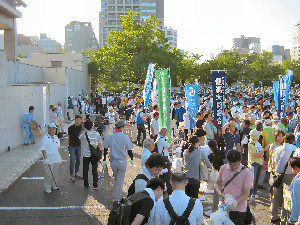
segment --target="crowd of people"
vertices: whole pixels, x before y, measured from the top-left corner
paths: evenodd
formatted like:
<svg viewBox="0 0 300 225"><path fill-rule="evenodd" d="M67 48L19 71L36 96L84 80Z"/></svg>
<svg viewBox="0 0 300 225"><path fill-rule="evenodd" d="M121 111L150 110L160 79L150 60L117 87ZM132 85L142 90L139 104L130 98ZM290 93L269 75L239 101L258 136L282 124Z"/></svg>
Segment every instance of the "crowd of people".
<svg viewBox="0 0 300 225"><path fill-rule="evenodd" d="M190 121L193 117L189 114L187 101L182 91L172 93L170 109L172 121L172 141L166 139L168 128L159 127L159 106L153 102L146 109L141 95L125 93L111 94L94 92L89 96L68 97L68 119L76 122L68 128L68 143L70 158L70 181L84 180L84 189L89 187L88 177L89 165L92 164L93 188L98 190L98 162L91 153L90 145L103 150L103 165L107 166L107 159L113 172L114 182L113 209L118 208L122 202L122 188L127 167L127 157L134 166L133 150L136 145L142 147L140 172L134 180L128 191L128 197L133 203L129 220L131 224L166 224L179 219L186 219L192 224L203 224L203 207L198 197L201 180L206 180L205 170L215 175L213 206L213 212L222 209L228 212L229 219L236 225L246 224L249 214L248 202L258 200L258 189L270 188L271 210L270 224L280 224L281 218L279 211L285 207L283 201L283 190L286 188L291 191L292 200L290 222L297 223L300 213L300 149L300 103L297 90L291 89L290 98L283 113L278 115L271 88L260 89L248 88L228 88L225 97L225 103L222 124L215 120L213 113L213 100L209 90L201 91L199 97L199 108L196 114L195 127L191 127ZM48 127L48 133L43 139L43 152L45 167L45 192L50 193L55 186L50 178L51 173L56 173L55 165L61 160L59 155L59 139L55 136L54 127L60 132L65 132L60 117L61 108L51 107L53 120ZM95 117L102 115L107 120L100 132L93 128ZM172 154L175 146L181 148L181 155L175 158L182 161L182 167L170 167L176 156ZM83 177L79 175L81 154L83 157ZM27 125L24 117L25 130ZM269 184L265 182L269 178ZM25 116L30 117L30 113Z"/></svg>

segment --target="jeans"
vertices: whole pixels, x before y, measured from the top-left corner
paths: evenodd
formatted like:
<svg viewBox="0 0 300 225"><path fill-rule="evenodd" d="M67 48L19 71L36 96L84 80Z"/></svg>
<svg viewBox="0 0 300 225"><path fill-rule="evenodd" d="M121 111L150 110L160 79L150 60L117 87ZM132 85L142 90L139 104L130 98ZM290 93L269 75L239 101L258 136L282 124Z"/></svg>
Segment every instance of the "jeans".
<svg viewBox="0 0 300 225"><path fill-rule="evenodd" d="M262 167L263 166L259 164L255 162L250 165L254 168L253 179L253 186L250 192L250 195L256 195L257 193L258 187L258 183Z"/></svg>
<svg viewBox="0 0 300 225"><path fill-rule="evenodd" d="M81 146L73 147L69 146L68 148L70 157L70 164L69 168L70 172L70 176L73 176L76 174L78 174L80 165L81 153ZM74 175L74 164L75 166L75 173ZM76 158L76 164L75 161L75 156Z"/></svg>
<svg viewBox="0 0 300 225"><path fill-rule="evenodd" d="M246 217L246 212L230 211L229 213L229 217L232 222L236 225L243 225Z"/></svg>
<svg viewBox="0 0 300 225"><path fill-rule="evenodd" d="M137 139L137 143L141 145L146 138L146 132L145 125L143 124L138 124L137 127L138 132ZM142 143L140 139L142 133L143 133L143 138Z"/></svg>
<svg viewBox="0 0 300 225"><path fill-rule="evenodd" d="M196 180L192 178L188 178L188 182L185 188L185 192L187 196L194 198L198 198L199 191L200 185L200 181Z"/></svg>
<svg viewBox="0 0 300 225"><path fill-rule="evenodd" d="M110 159L110 165L113 171L114 181L114 201L119 201L121 198L121 194L125 176L126 171L127 167L127 159L125 158L124 160Z"/></svg>
<svg viewBox="0 0 300 225"><path fill-rule="evenodd" d="M25 131L25 133L24 144L28 144L29 142L29 138L31 139L31 143L34 143L35 141L34 135L32 134L31 129L30 127L24 127Z"/></svg>
<svg viewBox="0 0 300 225"><path fill-rule="evenodd" d="M90 162L92 166L93 184L94 187L97 186L98 182L98 173L97 171L98 167L98 163L94 158L90 157L83 157L83 171L84 187L88 187L89 185L88 178L89 166Z"/></svg>

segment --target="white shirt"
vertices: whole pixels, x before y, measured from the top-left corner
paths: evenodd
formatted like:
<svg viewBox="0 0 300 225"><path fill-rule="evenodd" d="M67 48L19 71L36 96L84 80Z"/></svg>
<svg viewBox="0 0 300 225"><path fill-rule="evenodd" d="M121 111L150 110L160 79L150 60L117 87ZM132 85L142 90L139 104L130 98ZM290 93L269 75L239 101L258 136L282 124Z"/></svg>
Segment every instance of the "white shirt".
<svg viewBox="0 0 300 225"><path fill-rule="evenodd" d="M142 153L141 154L141 166L143 170L147 168L146 167L145 164L147 160L151 155L152 153L146 148L144 148Z"/></svg>
<svg viewBox="0 0 300 225"><path fill-rule="evenodd" d="M155 128L154 129L154 134L157 135L158 135L159 131L159 121L153 118L151 122L151 127Z"/></svg>
<svg viewBox="0 0 300 225"><path fill-rule="evenodd" d="M158 153L162 154L162 152L164 156L169 156L169 152L168 149L170 146L170 144L166 142L166 138L164 137L162 137L160 136L157 142L158 152Z"/></svg>
<svg viewBox="0 0 300 225"><path fill-rule="evenodd" d="M211 152L209 146L207 145L203 145L205 146L199 146L199 148L206 156L207 158L208 156Z"/></svg>
<svg viewBox="0 0 300 225"><path fill-rule="evenodd" d="M187 112L183 114L184 125L184 129L190 129L190 124L189 113Z"/></svg>
<svg viewBox="0 0 300 225"><path fill-rule="evenodd" d="M104 148L110 148L110 150L109 155L111 159L121 160L125 160L127 163L126 159L128 155L128 151L126 150L131 150L135 147L134 146L127 135L121 132L114 132L116 133L109 134L105 139L103 144L104 146Z"/></svg>
<svg viewBox="0 0 300 225"><path fill-rule="evenodd" d="M53 138L48 134L44 136L42 140L42 150L46 151L47 161L48 159L49 164L57 163L59 162L59 158L58 149L60 146L60 142L57 136L55 135L54 134Z"/></svg>
<svg viewBox="0 0 300 225"><path fill-rule="evenodd" d="M104 97L102 97L102 104L105 105L106 105L106 98Z"/></svg>
<svg viewBox="0 0 300 225"><path fill-rule="evenodd" d="M176 190L174 190L172 194L169 196L169 200L172 206L172 207L178 216L182 216L182 215L187 207L190 200L190 197L187 196L184 191ZM165 207L165 205L163 201L163 198L160 198L156 204L155 208L154 219L154 224L161 225L170 224L171 220L171 218L168 213ZM190 224L195 225L202 225L203 223L203 208L202 204L198 198L195 203L194 207L188 218Z"/></svg>
<svg viewBox="0 0 300 225"><path fill-rule="evenodd" d="M147 181L146 181L142 179L137 179L135 182L135 193L137 193L144 190L145 189L147 185ZM139 174L143 174L150 180L152 177L147 168L144 170L143 168L143 171Z"/></svg>
<svg viewBox="0 0 300 225"><path fill-rule="evenodd" d="M107 116L109 120L109 124L113 124L114 127L115 124L114 113L107 112L109 113L106 114L106 118Z"/></svg>

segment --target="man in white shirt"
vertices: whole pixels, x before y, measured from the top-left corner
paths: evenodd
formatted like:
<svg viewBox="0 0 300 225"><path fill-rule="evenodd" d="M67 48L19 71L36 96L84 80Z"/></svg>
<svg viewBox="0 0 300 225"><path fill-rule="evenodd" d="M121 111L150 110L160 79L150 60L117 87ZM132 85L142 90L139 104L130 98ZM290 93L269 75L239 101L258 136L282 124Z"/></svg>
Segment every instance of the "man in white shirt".
<svg viewBox="0 0 300 225"><path fill-rule="evenodd" d="M151 155L154 149L155 145L153 140L149 138L146 138L143 143L144 148L142 153L141 156L141 165L142 169L145 169L146 168L145 164L147 160Z"/></svg>
<svg viewBox="0 0 300 225"><path fill-rule="evenodd" d="M166 138L165 138L167 134L167 128L163 127L163 129L162 127L159 133L159 138L157 142L158 152L160 154L161 154L166 157L169 157L169 150L171 150L173 146L173 143L169 144L168 142L167 144Z"/></svg>
<svg viewBox="0 0 300 225"><path fill-rule="evenodd" d="M159 119L159 114L158 112L154 112L153 114L153 118L151 122L151 136L150 136L155 142L157 138L159 133L159 124L158 117Z"/></svg>
<svg viewBox="0 0 300 225"><path fill-rule="evenodd" d="M154 224L160 224L164 225L166 224L170 224L171 220L172 220L166 208L165 202L169 199L171 206L179 218L183 215L189 204L192 199L185 194L185 187L188 181L186 175L181 171L179 172L174 172L171 177L171 184L174 190L172 194L169 197L161 199L157 202L155 209L154 218ZM199 225L203 225L203 207L199 199L197 199L192 210L187 217L190 224Z"/></svg>

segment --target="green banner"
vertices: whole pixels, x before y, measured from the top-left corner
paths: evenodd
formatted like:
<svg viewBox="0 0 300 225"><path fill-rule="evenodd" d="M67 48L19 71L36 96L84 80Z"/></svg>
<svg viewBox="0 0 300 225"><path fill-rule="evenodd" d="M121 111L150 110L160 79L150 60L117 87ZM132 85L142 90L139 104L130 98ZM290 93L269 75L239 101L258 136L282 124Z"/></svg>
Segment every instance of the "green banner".
<svg viewBox="0 0 300 225"><path fill-rule="evenodd" d="M168 70L157 70L155 71L157 82L158 95L159 115L159 126L160 128L165 127L167 128L167 142L171 144L171 124L170 115L171 117L170 110L170 99L169 78L169 74Z"/></svg>

